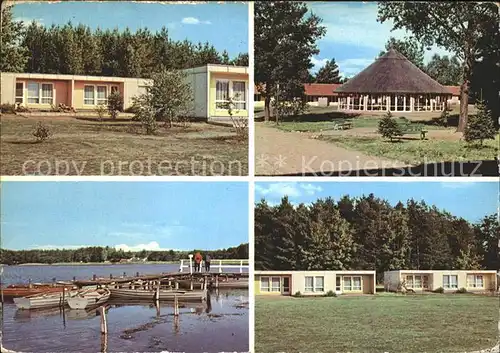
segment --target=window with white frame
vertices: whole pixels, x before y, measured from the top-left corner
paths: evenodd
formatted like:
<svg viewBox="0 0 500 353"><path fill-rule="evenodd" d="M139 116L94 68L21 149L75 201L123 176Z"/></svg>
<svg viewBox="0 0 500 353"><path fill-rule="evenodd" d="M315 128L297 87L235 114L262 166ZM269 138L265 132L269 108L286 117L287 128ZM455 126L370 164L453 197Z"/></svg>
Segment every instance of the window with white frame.
<svg viewBox="0 0 500 353"><path fill-rule="evenodd" d="M233 81L232 84L232 92L233 96L234 108L238 110L246 110L246 85L244 81Z"/></svg>
<svg viewBox="0 0 500 353"><path fill-rule="evenodd" d="M97 105L102 105L100 104L106 105L107 103L107 86L97 86Z"/></svg>
<svg viewBox="0 0 500 353"><path fill-rule="evenodd" d="M483 275L468 275L467 278L467 287L470 288L484 288L484 279Z"/></svg>
<svg viewBox="0 0 500 353"><path fill-rule="evenodd" d="M419 275L406 275L405 278L406 284L406 288L416 289L420 289L428 287L427 286L427 276Z"/></svg>
<svg viewBox="0 0 500 353"><path fill-rule="evenodd" d="M95 100L94 87L94 86L89 85L85 85L84 88L84 104L87 105L94 105Z"/></svg>
<svg viewBox="0 0 500 353"><path fill-rule="evenodd" d="M306 276L305 279L305 292L324 292L324 277L322 276Z"/></svg>
<svg viewBox="0 0 500 353"><path fill-rule="evenodd" d="M456 275L443 275L443 288L448 289L454 289L458 288L458 276Z"/></svg>
<svg viewBox="0 0 500 353"><path fill-rule="evenodd" d="M28 93L27 102L33 104L39 104L40 102L40 86L38 83L34 82L28 82L27 89L28 87Z"/></svg>
<svg viewBox="0 0 500 353"><path fill-rule="evenodd" d="M271 280L271 291L274 292L280 292L281 290L281 281L280 277L272 277Z"/></svg>
<svg viewBox="0 0 500 353"><path fill-rule="evenodd" d="M41 86L41 103L44 104L52 104L54 103L54 99L53 84L49 83L42 83Z"/></svg>
<svg viewBox="0 0 500 353"><path fill-rule="evenodd" d="M420 275L415 275L414 278L414 286L413 288L417 289L421 289L422 287L422 276Z"/></svg>
<svg viewBox="0 0 500 353"><path fill-rule="evenodd" d="M230 89L229 81L227 80L217 80L216 83L216 98L215 96L216 109L227 109L227 104L229 103L230 91L229 87Z"/></svg>
<svg viewBox="0 0 500 353"><path fill-rule="evenodd" d="M406 287L409 288L413 288L414 283L413 280L413 275L407 275L405 280L406 284Z"/></svg>
<svg viewBox="0 0 500 353"><path fill-rule="evenodd" d="M314 290L314 277L310 276L306 276L305 279L305 292L313 292Z"/></svg>
<svg viewBox="0 0 500 353"><path fill-rule="evenodd" d="M24 102L24 82L16 82L15 98L15 102L23 104Z"/></svg>
<svg viewBox="0 0 500 353"><path fill-rule="evenodd" d="M336 276L336 291L339 291L339 293L342 289L341 280L341 276Z"/></svg>
<svg viewBox="0 0 500 353"><path fill-rule="evenodd" d="M260 280L260 291L263 292L268 292L270 291L269 280L271 278L267 277L261 277Z"/></svg>
<svg viewBox="0 0 500 353"><path fill-rule="evenodd" d="M346 291L361 291L362 288L361 283L361 277L359 276L344 276L343 279L344 284L343 286L343 290Z"/></svg>

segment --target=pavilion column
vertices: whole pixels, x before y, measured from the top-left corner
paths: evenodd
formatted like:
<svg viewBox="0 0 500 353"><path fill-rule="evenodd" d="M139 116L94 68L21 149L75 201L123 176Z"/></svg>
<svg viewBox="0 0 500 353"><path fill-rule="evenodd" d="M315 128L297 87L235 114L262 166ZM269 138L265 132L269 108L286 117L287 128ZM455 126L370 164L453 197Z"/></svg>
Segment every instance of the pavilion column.
<svg viewBox="0 0 500 353"><path fill-rule="evenodd" d="M415 99L412 95L410 98L410 112L413 112L414 111Z"/></svg>
<svg viewBox="0 0 500 353"><path fill-rule="evenodd" d="M364 99L364 111L367 111L368 109L368 103L369 97L367 94Z"/></svg>
<svg viewBox="0 0 500 353"><path fill-rule="evenodd" d="M386 111L390 111L391 99L391 97L390 96L386 96Z"/></svg>
<svg viewBox="0 0 500 353"><path fill-rule="evenodd" d="M430 111L434 111L433 107L434 105L433 99L431 97L430 102Z"/></svg>
<svg viewBox="0 0 500 353"><path fill-rule="evenodd" d="M406 94L403 98L403 110L406 111Z"/></svg>
<svg viewBox="0 0 500 353"><path fill-rule="evenodd" d="M350 97L347 97L347 110L351 109L350 108Z"/></svg>
<svg viewBox="0 0 500 353"><path fill-rule="evenodd" d="M399 96L395 95L395 111L398 111L398 97Z"/></svg>

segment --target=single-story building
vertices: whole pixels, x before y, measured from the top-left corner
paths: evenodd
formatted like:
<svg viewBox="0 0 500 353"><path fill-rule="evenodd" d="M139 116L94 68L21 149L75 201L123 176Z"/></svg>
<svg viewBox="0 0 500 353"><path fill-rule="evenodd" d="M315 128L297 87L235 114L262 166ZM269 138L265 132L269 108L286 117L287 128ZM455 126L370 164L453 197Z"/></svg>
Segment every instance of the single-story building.
<svg viewBox="0 0 500 353"><path fill-rule="evenodd" d="M76 110L94 110L98 105L107 104L108 95L112 92L117 91L123 95L124 109L131 107L133 97L145 92L146 86L150 80L141 78L136 78L51 74L29 73L1 73L0 104L18 104L34 110L49 110L53 106L63 104ZM249 80L248 67L209 64L204 66L184 70L187 74L187 80L191 83L193 94L193 100L192 117L205 118L229 117L225 104L232 98L235 105L233 109L234 116L243 117L248 117L248 84Z"/></svg>
<svg viewBox="0 0 500 353"><path fill-rule="evenodd" d="M441 287L446 292L454 291L463 288L470 292L480 292L493 291L497 290L497 272L494 270L394 270L384 272L384 286L386 291L396 292L403 285L408 289L412 289L415 291L433 291Z"/></svg>
<svg viewBox="0 0 500 353"><path fill-rule="evenodd" d="M307 101L309 105L318 105L318 103L321 99L325 99L325 104L328 105L338 102L338 93L334 91L343 84L328 84L312 83L304 84L304 88Z"/></svg>
<svg viewBox="0 0 500 353"><path fill-rule="evenodd" d="M254 278L255 295L292 295L299 292L303 295L310 296L316 296L323 295L331 291L344 294L375 294L375 288L376 282L375 271L335 271L330 270L326 271L255 271Z"/></svg>
<svg viewBox="0 0 500 353"><path fill-rule="evenodd" d="M461 90L460 86L444 86L451 94L452 95L450 99L448 100L448 104L454 105L459 104L460 104L460 90Z"/></svg>

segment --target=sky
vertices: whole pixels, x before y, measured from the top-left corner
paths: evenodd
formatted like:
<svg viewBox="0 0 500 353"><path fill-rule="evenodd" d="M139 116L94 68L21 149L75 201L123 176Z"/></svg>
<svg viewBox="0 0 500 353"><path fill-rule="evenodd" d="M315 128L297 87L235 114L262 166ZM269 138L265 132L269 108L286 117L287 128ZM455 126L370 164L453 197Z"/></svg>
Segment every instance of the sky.
<svg viewBox="0 0 500 353"><path fill-rule="evenodd" d="M380 182L371 181L367 182L360 181L356 182L311 182L255 183L255 201L259 202L262 198L272 205L278 204L284 195L288 195L289 199L293 204L310 203L320 198L331 197L335 200L339 200L342 196L347 195L354 197L365 195L372 193L377 197L388 200L393 206L400 201L404 203L411 198L418 201L423 200L429 205L435 205L438 209L443 209L458 217L462 217L467 220L474 223L489 215L496 213L498 205L499 182L453 182L449 181L443 182L426 181L400 182L396 181Z"/></svg>
<svg viewBox="0 0 500 353"><path fill-rule="evenodd" d="M380 52L385 49L385 44L391 36L400 40L409 34L402 30L391 32L392 26L392 21L387 21L382 24L377 21L377 2L308 2L309 10L323 19L322 25L326 27L327 32L325 36L317 42L320 53L312 57L312 62L315 66L312 71L316 72L324 65L326 61L334 58L338 65L342 76L351 77L358 73L373 62ZM425 51L424 63L427 63L434 54L445 55L451 55L447 50L434 46Z"/></svg>
<svg viewBox="0 0 500 353"><path fill-rule="evenodd" d="M187 39L195 43L208 41L219 51L227 50L231 58L235 57L239 52L248 53L248 8L247 4L237 2L221 4L215 3L189 4L175 4L124 2L60 2L58 3L28 3L15 5L13 11L15 20L30 21L34 20L42 25L49 26L53 24L64 24L70 21L74 24L82 23L94 28L114 28L123 29L128 26L132 31L146 27L155 32L165 26L173 39L180 40Z"/></svg>
<svg viewBox="0 0 500 353"><path fill-rule="evenodd" d="M1 205L1 225L2 249L26 249L75 248L83 246L112 246L130 250L159 250L163 249L186 250L197 248L212 250L236 246L248 242L249 216L247 183L240 182L112 182L2 182Z"/></svg>

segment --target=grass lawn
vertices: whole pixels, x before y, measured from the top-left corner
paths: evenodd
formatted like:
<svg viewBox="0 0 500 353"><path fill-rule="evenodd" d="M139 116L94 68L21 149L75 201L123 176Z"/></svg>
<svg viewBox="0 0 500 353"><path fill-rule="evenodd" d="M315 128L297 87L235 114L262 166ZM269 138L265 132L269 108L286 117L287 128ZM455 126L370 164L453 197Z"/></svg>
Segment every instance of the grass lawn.
<svg viewBox="0 0 500 353"><path fill-rule="evenodd" d="M351 352L431 353L464 352L494 347L497 341L498 331L498 297L476 296L468 294L462 295L432 295L410 296L382 295L356 297L326 298L256 298L255 319L255 347L257 353L292 352L312 352L316 353Z"/></svg>
<svg viewBox="0 0 500 353"><path fill-rule="evenodd" d="M13 115L2 115L1 120L1 175L186 175L248 175L248 140L240 139L231 127L217 126L204 123L192 123L186 127L160 128L156 136L143 134L139 123L128 120L98 122L94 119L80 119L68 117L25 117ZM32 132L38 121L42 121L52 131L52 137L41 143L36 143Z"/></svg>
<svg viewBox="0 0 500 353"><path fill-rule="evenodd" d="M344 136L322 136L323 140L334 143L345 148L362 152L373 156L377 156L397 160L411 164L416 164L449 161L469 161L492 160L497 155L499 143L498 134L496 139L485 141L482 148L469 147L464 141L454 140L443 140L439 139L421 140L417 139L409 140L402 140L398 142L390 142L380 137Z"/></svg>

